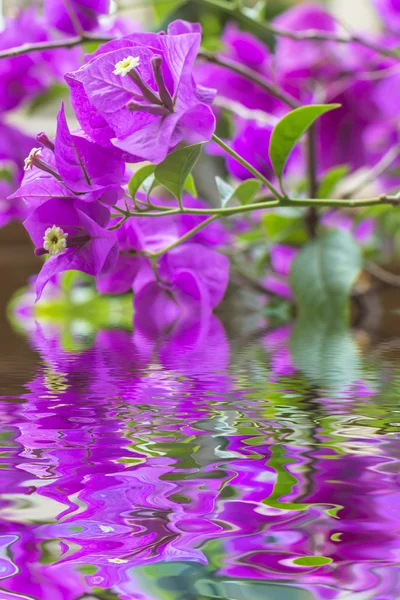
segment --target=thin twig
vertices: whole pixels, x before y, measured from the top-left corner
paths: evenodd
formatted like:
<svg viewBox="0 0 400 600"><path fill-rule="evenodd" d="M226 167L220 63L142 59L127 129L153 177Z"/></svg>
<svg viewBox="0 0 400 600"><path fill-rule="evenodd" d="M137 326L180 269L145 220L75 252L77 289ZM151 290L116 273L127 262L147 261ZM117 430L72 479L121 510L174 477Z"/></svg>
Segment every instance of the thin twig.
<svg viewBox="0 0 400 600"><path fill-rule="evenodd" d="M399 61L400 57L396 50L385 48L359 35L355 34L341 35L325 31L310 29L302 32L298 32L277 28L266 20L260 21L256 21L235 6L232 2L225 0L187 0L187 4L191 2L217 9L230 15L236 20L253 29L258 29L260 33L267 34L271 34L278 37L282 37L301 42L308 41L319 41L324 42L328 41L343 44L355 43L373 50L378 53L384 56L393 58Z"/></svg>
<svg viewBox="0 0 400 600"><path fill-rule="evenodd" d="M316 139L316 127L314 123L310 128L307 134L307 140L306 144L307 150L307 167L308 189L309 196L313 198L317 196L318 189L317 172L317 162ZM310 238L313 239L316 237L319 217L318 216L318 212L316 207L311 206L307 211L304 219L308 232Z"/></svg>
<svg viewBox="0 0 400 600"><path fill-rule="evenodd" d="M301 105L296 99L279 88L252 70L235 61L228 58L219 56L214 53L209 52L205 50L201 50L197 56L209 62L228 69L256 84L261 88L262 88L273 96L292 108L297 108Z"/></svg>
<svg viewBox="0 0 400 600"><path fill-rule="evenodd" d="M114 37L86 34L82 36L76 36L62 39L29 44L25 44L0 51L0 59L14 57L29 53L41 51L52 50L62 48L72 48L89 42L98 43L103 43L114 40L116 38Z"/></svg>
<svg viewBox="0 0 400 600"><path fill-rule="evenodd" d="M258 109L250 109L246 107L239 102L234 101L223 96L216 96L212 105L222 109L223 109L234 115L246 120L254 121L261 125L270 125L275 126L280 119L274 115Z"/></svg>
<svg viewBox="0 0 400 600"><path fill-rule="evenodd" d="M381 158L379 162L366 173L364 177L351 188L340 195L340 198L352 198L365 188L368 184L372 183L386 171L399 156L400 152L400 144L398 144L393 147Z"/></svg>
<svg viewBox="0 0 400 600"><path fill-rule="evenodd" d="M78 17L72 5L70 0L63 0L66 10L75 30L75 33L81 38L85 36L85 33L83 28L82 27Z"/></svg>
<svg viewBox="0 0 400 600"><path fill-rule="evenodd" d="M387 285L394 287L400 287L400 275L395 274L387 271L383 268L376 264L372 262L367 262L365 266L365 270L378 280Z"/></svg>
<svg viewBox="0 0 400 600"><path fill-rule="evenodd" d="M208 225L212 222L219 218L219 215L213 215L188 232L183 236L172 243L168 246L156 252L147 252L146 255L150 258L158 258L167 252L173 249L182 243L186 241L192 237L202 229Z"/></svg>

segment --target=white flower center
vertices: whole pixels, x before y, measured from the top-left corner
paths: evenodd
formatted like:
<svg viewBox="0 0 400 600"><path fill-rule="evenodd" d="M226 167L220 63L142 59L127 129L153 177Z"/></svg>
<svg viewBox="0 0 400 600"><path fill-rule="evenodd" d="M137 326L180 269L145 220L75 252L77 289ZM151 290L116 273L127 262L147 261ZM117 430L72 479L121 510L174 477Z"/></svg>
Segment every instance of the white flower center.
<svg viewBox="0 0 400 600"><path fill-rule="evenodd" d="M65 251L67 245L67 241L68 233L66 233L59 227L54 225L50 228L46 229L44 236L44 241L43 245L44 249L48 251L50 256L56 256Z"/></svg>
<svg viewBox="0 0 400 600"><path fill-rule="evenodd" d="M42 152L42 148L33 148L30 152L28 156L24 161L24 170L27 170L32 169L33 165L33 159L39 156L40 157Z"/></svg>
<svg viewBox="0 0 400 600"><path fill-rule="evenodd" d="M115 64L115 68L112 74L124 76L132 70L139 66L140 62L140 58L138 57L129 56Z"/></svg>

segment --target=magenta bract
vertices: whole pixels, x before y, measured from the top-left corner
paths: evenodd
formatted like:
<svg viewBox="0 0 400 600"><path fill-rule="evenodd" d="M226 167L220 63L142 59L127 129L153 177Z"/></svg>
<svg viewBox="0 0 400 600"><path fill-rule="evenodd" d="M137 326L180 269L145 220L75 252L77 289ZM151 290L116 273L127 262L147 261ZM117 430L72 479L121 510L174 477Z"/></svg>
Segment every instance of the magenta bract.
<svg viewBox="0 0 400 600"><path fill-rule="evenodd" d="M201 34L183 21L169 26L168 34L133 34L117 41L105 44L87 60L86 64L77 71L66 74L66 79L71 88L72 102L77 116L84 131L95 141L105 146L113 145L133 160L149 160L155 163L161 162L170 150L183 140L193 143L210 139L215 127L214 116L208 104L213 95L211 91L207 93L201 88L197 88L192 75L193 65L199 49ZM128 67L123 67L124 61L128 61Z"/></svg>

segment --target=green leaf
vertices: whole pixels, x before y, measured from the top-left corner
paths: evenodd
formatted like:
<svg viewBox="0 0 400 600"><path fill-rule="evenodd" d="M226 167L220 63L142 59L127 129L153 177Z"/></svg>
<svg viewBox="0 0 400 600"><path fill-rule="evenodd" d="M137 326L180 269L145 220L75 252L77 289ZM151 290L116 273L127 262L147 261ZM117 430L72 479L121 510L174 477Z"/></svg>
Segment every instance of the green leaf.
<svg viewBox="0 0 400 600"><path fill-rule="evenodd" d="M254 179L247 180L241 183L236 189L219 177L217 175L216 182L217 187L220 197L222 207L225 207L231 199L235 198L242 205L249 203L261 187L261 183Z"/></svg>
<svg viewBox="0 0 400 600"><path fill-rule="evenodd" d="M290 349L294 365L314 384L328 390L344 391L362 377L362 371L359 351L356 343L352 336L348 326L347 308L345 304L339 305L335 304L333 309L328 316L323 316L317 313L313 314L311 310L301 314L297 317L290 343Z"/></svg>
<svg viewBox="0 0 400 600"><path fill-rule="evenodd" d="M352 235L346 231L334 230L326 233L303 248L293 265L290 278L293 292L300 312L318 309L325 313L333 305L341 305L346 301L353 284L360 273L362 268L362 258L360 249Z"/></svg>
<svg viewBox="0 0 400 600"><path fill-rule="evenodd" d="M328 557L318 556L302 556L293 560L293 563L297 565L304 566L317 567L324 566L333 562L333 559Z"/></svg>
<svg viewBox="0 0 400 600"><path fill-rule="evenodd" d="M156 166L154 174L158 182L171 192L175 198L181 201L183 191L185 183L194 166L199 159L202 149L202 144L196 144L179 149L169 154L163 162Z"/></svg>
<svg viewBox="0 0 400 600"><path fill-rule="evenodd" d="M353 284L361 271L362 265L362 257L359 247L350 233L339 230L328 232L303 248L293 265L290 280L298 308L298 315L291 341L291 352L296 367L315 383L327 389L342 390L354 383L360 376L360 360L357 347L348 329L348 298Z"/></svg>
<svg viewBox="0 0 400 600"><path fill-rule="evenodd" d="M292 151L297 143L310 126L314 123L317 118L325 113L341 106L338 104L331 104L329 105L310 105L301 107L294 110L283 117L274 128L270 141L269 152L270 159L277 177L281 180L286 163Z"/></svg>
<svg viewBox="0 0 400 600"><path fill-rule="evenodd" d="M186 180L184 187L184 188L189 194L195 198L197 198L197 190L194 179L192 174L190 173Z"/></svg>
<svg viewBox="0 0 400 600"><path fill-rule="evenodd" d="M150 164L144 166L134 173L130 180L128 184L128 190L132 198L135 199L137 192L142 185L145 181L147 179L153 174L155 169L155 165Z"/></svg>
<svg viewBox="0 0 400 600"><path fill-rule="evenodd" d="M288 242L300 244L306 241L306 236L304 229L302 218L297 209L287 208L285 207L265 214L262 219L263 227L269 241L278 242Z"/></svg>
<svg viewBox="0 0 400 600"><path fill-rule="evenodd" d="M317 198L325 199L330 198L334 191L338 183L347 175L349 171L349 167L346 165L340 165L334 167L326 172L319 186L317 194Z"/></svg>
<svg viewBox="0 0 400 600"><path fill-rule="evenodd" d="M226 182L221 178L217 176L215 179L217 187L221 202L221 207L225 207L229 201L233 196L235 192L234 188Z"/></svg>
<svg viewBox="0 0 400 600"><path fill-rule="evenodd" d="M234 191L234 197L238 200L241 205L245 205L251 202L261 187L261 182L255 179L249 179L242 182Z"/></svg>

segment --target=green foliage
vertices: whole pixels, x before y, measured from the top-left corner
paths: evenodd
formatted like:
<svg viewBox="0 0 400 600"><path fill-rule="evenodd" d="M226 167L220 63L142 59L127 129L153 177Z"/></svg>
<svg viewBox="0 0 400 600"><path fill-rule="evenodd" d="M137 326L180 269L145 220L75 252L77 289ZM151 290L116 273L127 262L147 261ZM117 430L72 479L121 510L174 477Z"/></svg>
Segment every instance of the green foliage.
<svg viewBox="0 0 400 600"><path fill-rule="evenodd" d="M246 205L253 201L254 197L259 191L261 187L261 183L255 179L249 179L244 181L235 189L234 193L234 197L238 200L241 205Z"/></svg>
<svg viewBox="0 0 400 600"><path fill-rule="evenodd" d="M293 560L294 564L302 566L320 567L332 563L333 561L331 558L319 556L303 556Z"/></svg>
<svg viewBox="0 0 400 600"><path fill-rule="evenodd" d="M350 386L361 377L361 367L359 351L348 327L346 314L343 310L333 311L328 317L324 318L319 315L315 315L310 311L305 314L301 314L297 319L290 343L290 349L295 366L312 382L322 388L331 391L342 391Z"/></svg>
<svg viewBox="0 0 400 600"><path fill-rule="evenodd" d="M362 269L362 256L358 246L350 233L338 230L328 232L303 248L293 265L291 275L291 282L298 309L298 316L291 341L292 356L296 367L315 383L325 388L341 390L350 385L360 377L360 360L357 348L348 328L348 298L353 284Z"/></svg>
<svg viewBox="0 0 400 600"><path fill-rule="evenodd" d="M349 167L346 165L340 165L332 168L326 172L319 186L317 194L317 198L325 199L330 198L333 194L338 184L349 172Z"/></svg>
<svg viewBox="0 0 400 600"><path fill-rule="evenodd" d="M184 185L184 189L193 197L197 197L197 190L194 178L192 174L193 173L190 173L187 178Z"/></svg>
<svg viewBox="0 0 400 600"><path fill-rule="evenodd" d="M224 180L217 176L216 181L217 188L221 199L221 206L225 207L231 199L235 199L242 205L250 203L261 187L261 183L255 179L249 179L240 183L238 187L234 188Z"/></svg>
<svg viewBox="0 0 400 600"><path fill-rule="evenodd" d="M135 199L137 192L142 185L145 181L147 179L153 174L155 169L155 165L150 164L142 167L137 171L134 174L131 178L128 185L128 190L132 198Z"/></svg>
<svg viewBox="0 0 400 600"><path fill-rule="evenodd" d="M158 23L162 23L168 16L182 5L184 4L186 0L150 0L150 3L153 9L156 20Z"/></svg>
<svg viewBox="0 0 400 600"><path fill-rule="evenodd" d="M63 99L68 96L68 92L69 90L67 85L59 83L54 83L41 94L34 97L28 108L28 114L32 115L49 104L53 102L57 102Z"/></svg>
<svg viewBox="0 0 400 600"><path fill-rule="evenodd" d="M295 261L293 265L290 279L293 291L300 313L310 311L317 311L323 315L329 314L332 308L342 307L347 304L347 299L353 285L362 268L362 258L360 249L350 233L339 230L327 232L304 247Z"/></svg>
<svg viewBox="0 0 400 600"><path fill-rule="evenodd" d="M298 245L303 243L307 240L307 236L304 227L303 221L298 209L294 209L290 207L284 207L270 211L263 216L262 221L264 230L269 241L276 243L289 243Z"/></svg>
<svg viewBox="0 0 400 600"><path fill-rule="evenodd" d="M77 350L86 345L84 339L90 338L102 329L115 328L131 329L133 316L132 294L110 296L98 295L95 288L90 284L91 278L87 277L76 271L68 271L62 275L59 294L49 299L42 298L37 304L33 304L32 292L24 289L18 291L12 299L8 307L8 316L17 331L23 331L30 326L32 319L54 325L59 329L62 346L69 350ZM15 310L21 306L32 306L32 318L20 319L15 316Z"/></svg>
<svg viewBox="0 0 400 600"><path fill-rule="evenodd" d="M202 148L202 144L196 144L179 149L168 155L163 162L156 166L154 174L157 181L170 191L173 196L180 202L187 179L201 154Z"/></svg>
<svg viewBox="0 0 400 600"><path fill-rule="evenodd" d="M320 116L329 111L339 107L341 104L331 104L329 105L311 105L298 108L292 111L283 117L274 128L270 141L269 152L270 159L277 177L281 182L284 169L291 153L299 140L315 121Z"/></svg>
<svg viewBox="0 0 400 600"><path fill-rule="evenodd" d="M225 207L234 194L234 188L221 178L217 176L215 179L217 187L221 202L221 207Z"/></svg>

